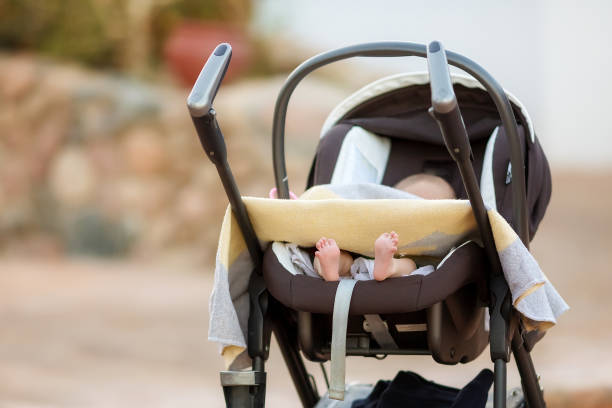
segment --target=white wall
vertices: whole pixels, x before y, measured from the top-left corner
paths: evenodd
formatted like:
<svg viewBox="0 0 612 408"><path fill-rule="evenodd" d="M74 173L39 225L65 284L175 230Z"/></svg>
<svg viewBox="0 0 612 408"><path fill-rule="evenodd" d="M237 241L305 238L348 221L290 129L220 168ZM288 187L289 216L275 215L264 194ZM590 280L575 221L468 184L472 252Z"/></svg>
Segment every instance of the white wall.
<svg viewBox="0 0 612 408"><path fill-rule="evenodd" d="M355 43L385 40L395 40L425 43L435 39L442 41L446 48L464 54L482 65L507 89L516 95L529 110L539 136L553 166L590 167L612 167L612 81L609 76L612 71L612 2L598 1L579 2L547 0L533 2L525 0L503 1L472 0L466 1L367 1L345 0L328 1L256 0L255 26L261 30L295 40L315 53ZM386 59L360 62L363 69L376 70L383 73L425 68L424 62L405 59Z"/></svg>

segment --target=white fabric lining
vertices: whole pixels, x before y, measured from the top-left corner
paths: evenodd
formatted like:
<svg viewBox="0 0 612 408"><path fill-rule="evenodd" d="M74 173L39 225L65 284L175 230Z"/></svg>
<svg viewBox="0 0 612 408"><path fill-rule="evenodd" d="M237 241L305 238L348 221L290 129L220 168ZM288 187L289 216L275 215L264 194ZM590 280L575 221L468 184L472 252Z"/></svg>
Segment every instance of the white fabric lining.
<svg viewBox="0 0 612 408"><path fill-rule="evenodd" d="M466 245L471 242L473 241L469 240L458 246L450 250L447 254L438 264L435 268L436 270L440 268L452 254L460 248Z"/></svg>
<svg viewBox="0 0 612 408"><path fill-rule="evenodd" d="M287 244L280 242L273 242L272 246L272 250L280 264L288 271L293 275L297 275L300 274L294 265L291 259L291 254L286 246Z"/></svg>
<svg viewBox="0 0 612 408"><path fill-rule="evenodd" d="M349 131L344 138L332 176L331 180L331 184L346 184L369 183L381 184L385 171L391 147L391 143L389 138L379 136L360 127L354 126Z"/></svg>
<svg viewBox="0 0 612 408"><path fill-rule="evenodd" d="M496 197L493 173L493 164L494 148L499 129L497 126L492 133L487 143L484 155L482 171L480 184L481 194L486 208L497 210L496 201Z"/></svg>
<svg viewBox="0 0 612 408"><path fill-rule="evenodd" d="M316 278L321 278L316 271L310 257L309 253L304 249L293 243L274 242L272 249L279 262L287 271L293 275L303 275ZM373 272L374 268L374 260L362 257L358 257L353 260L353 263L350 268L350 277L340 277L340 279L369 280L374 280ZM413 275L419 275L426 276L435 271L434 265L426 265L418 268L406 276Z"/></svg>

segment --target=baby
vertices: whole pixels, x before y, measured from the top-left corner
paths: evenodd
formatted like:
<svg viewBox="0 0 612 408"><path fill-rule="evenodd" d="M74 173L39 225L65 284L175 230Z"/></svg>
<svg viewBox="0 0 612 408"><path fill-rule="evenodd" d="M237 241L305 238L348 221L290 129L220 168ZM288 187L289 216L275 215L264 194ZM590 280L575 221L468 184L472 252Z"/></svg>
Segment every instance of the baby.
<svg viewBox="0 0 612 408"><path fill-rule="evenodd" d="M373 276L378 282L390 277L398 277L408 275L418 268L411 258L395 258L399 237L397 233L391 232L381 234L374 243L374 259ZM316 244L317 251L315 252L314 267L317 273L327 281L338 281L339 277L350 276L350 270L354 260L349 253L341 250L333 239L322 237ZM425 199L455 199L456 195L450 184L440 177L427 174L417 174L404 178L393 187Z"/></svg>

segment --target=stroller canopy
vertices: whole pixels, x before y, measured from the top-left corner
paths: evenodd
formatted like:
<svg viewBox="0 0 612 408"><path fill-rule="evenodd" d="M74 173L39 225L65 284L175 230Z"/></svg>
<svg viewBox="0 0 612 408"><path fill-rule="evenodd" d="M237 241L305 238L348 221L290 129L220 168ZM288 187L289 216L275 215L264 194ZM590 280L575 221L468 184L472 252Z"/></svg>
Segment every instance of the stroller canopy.
<svg viewBox="0 0 612 408"><path fill-rule="evenodd" d="M361 150L370 155L379 150L376 166L380 176L375 182L387 185L393 185L406 176L417 173L433 173L446 179L454 188L458 198L467 198L457 167L446 151L441 133L435 121L428 113L431 101L428 73L410 73L390 76L369 84L342 101L330 114L323 125L320 142L309 180L309 185L335 183L334 173L351 173L344 168L346 158L341 153L345 139L358 129L389 139L388 146L381 148L371 144ZM480 179L480 187L486 207L495 209L513 225L513 216L511 190L512 182L512 170L510 162L510 148L496 108L489 95L479 82L467 76L454 74L452 80L471 144L474 158L473 164L476 174ZM534 131L530 117L521 102L511 94L507 93L518 122L526 174L529 235L532 240L548 205L551 192L551 179L548 163Z"/></svg>

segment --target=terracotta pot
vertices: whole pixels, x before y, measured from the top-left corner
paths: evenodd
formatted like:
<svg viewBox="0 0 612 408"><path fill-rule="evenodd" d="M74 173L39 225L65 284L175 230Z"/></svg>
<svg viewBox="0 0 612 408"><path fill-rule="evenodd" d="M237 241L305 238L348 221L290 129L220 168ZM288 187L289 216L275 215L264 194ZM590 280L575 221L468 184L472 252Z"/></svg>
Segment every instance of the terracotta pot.
<svg viewBox="0 0 612 408"><path fill-rule="evenodd" d="M170 34L164 46L164 58L169 68L185 86L192 87L208 57L219 43L226 42L232 46L232 58L223 83L232 81L241 75L248 67L251 57L251 50L247 36L243 29L220 23L195 21L187 21L178 25Z"/></svg>

